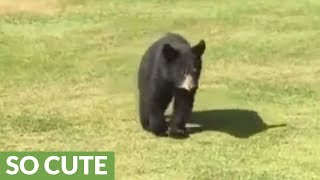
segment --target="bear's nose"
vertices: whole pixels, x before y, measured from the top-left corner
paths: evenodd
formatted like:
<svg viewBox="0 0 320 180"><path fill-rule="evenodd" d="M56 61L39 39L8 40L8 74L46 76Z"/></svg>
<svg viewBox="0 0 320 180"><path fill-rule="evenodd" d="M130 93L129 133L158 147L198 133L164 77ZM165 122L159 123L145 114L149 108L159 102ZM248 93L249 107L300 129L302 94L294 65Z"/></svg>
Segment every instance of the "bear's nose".
<svg viewBox="0 0 320 180"><path fill-rule="evenodd" d="M187 73L184 77L184 79L181 84L180 87L180 88L185 89L188 91L190 91L196 87L196 85L192 76L188 74Z"/></svg>

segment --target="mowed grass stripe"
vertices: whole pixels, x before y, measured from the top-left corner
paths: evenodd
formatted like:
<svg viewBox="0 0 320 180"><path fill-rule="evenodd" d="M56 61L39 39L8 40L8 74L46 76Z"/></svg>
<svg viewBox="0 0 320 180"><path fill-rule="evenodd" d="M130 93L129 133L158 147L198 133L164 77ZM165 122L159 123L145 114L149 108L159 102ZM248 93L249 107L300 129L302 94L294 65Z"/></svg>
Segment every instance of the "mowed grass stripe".
<svg viewBox="0 0 320 180"><path fill-rule="evenodd" d="M187 0L169 1L165 0L137 1L68 0L14 1L2 0L0 4L0 142L2 151L44 150L63 151L73 150L80 151L96 151L111 150L116 152L116 179L319 179L320 158L319 134L320 100L320 44L319 40L320 16L320 5L317 0L285 1L205 0L195 1ZM179 140L155 137L141 130L137 113L136 79L138 64L143 53L152 42L168 31L182 33L193 44L204 38L208 46L204 58L204 68L195 105L194 123L204 124L203 131L195 131L188 140ZM285 124L287 126L273 127Z"/></svg>

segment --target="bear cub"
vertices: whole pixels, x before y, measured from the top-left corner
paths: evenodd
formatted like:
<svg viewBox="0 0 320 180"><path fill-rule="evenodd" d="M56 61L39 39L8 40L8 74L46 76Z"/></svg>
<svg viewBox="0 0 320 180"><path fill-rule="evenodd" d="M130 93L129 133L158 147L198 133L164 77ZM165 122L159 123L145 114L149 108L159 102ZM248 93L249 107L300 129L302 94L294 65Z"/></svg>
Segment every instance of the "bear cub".
<svg viewBox="0 0 320 180"><path fill-rule="evenodd" d="M197 89L202 67L202 56L206 48L205 41L201 39L198 44L191 46L185 38L178 34L172 33L167 33L166 35L155 42L149 47L143 56L139 67L138 74L139 108L140 121L143 129L152 133L157 136L185 137L189 135L186 130L186 123L192 112L194 100ZM169 124L166 123L164 113L173 98L173 114Z"/></svg>

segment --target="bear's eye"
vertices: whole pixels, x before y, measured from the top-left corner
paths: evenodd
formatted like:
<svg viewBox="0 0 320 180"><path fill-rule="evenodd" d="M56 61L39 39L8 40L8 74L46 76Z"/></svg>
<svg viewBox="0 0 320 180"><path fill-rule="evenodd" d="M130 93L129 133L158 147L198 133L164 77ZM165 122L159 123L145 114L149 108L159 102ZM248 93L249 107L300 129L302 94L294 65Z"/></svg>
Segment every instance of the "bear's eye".
<svg viewBox="0 0 320 180"><path fill-rule="evenodd" d="M198 71L197 70L196 68L193 68L193 71L194 73Z"/></svg>

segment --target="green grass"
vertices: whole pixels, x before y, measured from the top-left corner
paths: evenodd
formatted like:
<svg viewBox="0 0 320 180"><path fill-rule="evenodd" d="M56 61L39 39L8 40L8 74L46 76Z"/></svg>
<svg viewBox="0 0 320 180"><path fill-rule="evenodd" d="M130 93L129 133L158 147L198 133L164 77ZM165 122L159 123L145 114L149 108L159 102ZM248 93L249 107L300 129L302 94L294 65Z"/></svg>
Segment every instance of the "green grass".
<svg viewBox="0 0 320 180"><path fill-rule="evenodd" d="M202 0L198 1L184 0L171 1L167 0L133 1L72 0L38 1L32 0L24 1L24 9L14 8L9 11L8 6L18 7L19 1L1 0L0 6L0 150L5 151L39 150L44 151L116 151L116 179L253 179L320 179L320 45L320 4L318 0L286 0L282 1L236 0ZM203 131L193 133L190 138L183 140L157 138L141 129L137 116L136 79L138 64L143 53L151 43L169 31L183 34L193 44L203 38L207 42L200 88L197 95L193 121L203 126ZM286 124L275 129L268 126Z"/></svg>

